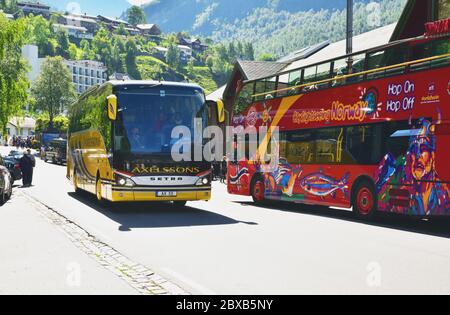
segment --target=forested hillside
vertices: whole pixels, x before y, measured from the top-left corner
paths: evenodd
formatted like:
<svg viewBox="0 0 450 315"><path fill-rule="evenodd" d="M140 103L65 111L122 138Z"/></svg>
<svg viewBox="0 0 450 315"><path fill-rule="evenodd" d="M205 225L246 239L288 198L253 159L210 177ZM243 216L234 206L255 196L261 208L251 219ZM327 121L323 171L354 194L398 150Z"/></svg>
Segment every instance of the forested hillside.
<svg viewBox="0 0 450 315"><path fill-rule="evenodd" d="M346 0L333 1L327 0L220 0L158 0L144 8L150 21L160 24L165 31L185 31L207 37L211 37L215 42L246 41L254 43L257 57L264 53L270 53L278 57L300 48L326 40L339 40L345 37L346 10L345 12ZM407 0L381 0L375 1L355 0L355 33L358 34L397 21Z"/></svg>

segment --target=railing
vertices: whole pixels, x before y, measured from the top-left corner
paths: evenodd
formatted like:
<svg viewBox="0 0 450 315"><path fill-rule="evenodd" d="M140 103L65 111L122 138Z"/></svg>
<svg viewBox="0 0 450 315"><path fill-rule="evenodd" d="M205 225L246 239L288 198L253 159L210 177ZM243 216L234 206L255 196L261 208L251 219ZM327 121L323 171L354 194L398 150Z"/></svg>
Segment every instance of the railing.
<svg viewBox="0 0 450 315"><path fill-rule="evenodd" d="M258 97L270 95L276 95L277 93L301 89L312 86L335 82L336 81L342 81L350 78L363 76L365 77L370 74L377 73L394 69L410 67L410 66L423 63L430 62L441 59L446 59L450 58L450 53L447 54L421 59L383 67L350 74L340 76L336 76L332 78L322 80L298 85L291 86L287 88L279 89L267 92L252 95L253 98ZM303 92L297 92L294 94L300 94Z"/></svg>

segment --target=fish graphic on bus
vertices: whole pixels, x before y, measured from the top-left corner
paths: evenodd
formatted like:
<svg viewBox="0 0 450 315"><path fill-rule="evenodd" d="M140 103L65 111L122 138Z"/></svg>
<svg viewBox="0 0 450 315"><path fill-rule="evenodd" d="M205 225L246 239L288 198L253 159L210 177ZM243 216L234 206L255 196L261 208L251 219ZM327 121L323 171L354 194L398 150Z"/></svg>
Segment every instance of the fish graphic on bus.
<svg viewBox="0 0 450 315"><path fill-rule="evenodd" d="M315 196L322 198L329 196L336 198L337 191L342 191L348 199L348 182L350 177L350 173L345 174L341 180L337 180L331 177L324 174L322 170L318 173L315 173L307 176L300 180L300 185L303 190Z"/></svg>

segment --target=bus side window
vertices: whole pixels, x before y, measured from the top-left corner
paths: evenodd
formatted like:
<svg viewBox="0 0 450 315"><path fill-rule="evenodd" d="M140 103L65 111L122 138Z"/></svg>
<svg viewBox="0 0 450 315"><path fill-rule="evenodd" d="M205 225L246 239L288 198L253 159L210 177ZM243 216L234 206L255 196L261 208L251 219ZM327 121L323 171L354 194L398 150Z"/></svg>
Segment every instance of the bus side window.
<svg viewBox="0 0 450 315"><path fill-rule="evenodd" d="M386 145L385 154L392 154L396 159L407 154L410 139L408 136L400 137L392 137L392 135L399 131L411 129L408 122L393 122L385 125L385 143Z"/></svg>
<svg viewBox="0 0 450 315"><path fill-rule="evenodd" d="M344 128L328 128L326 129L318 130L315 143L315 148L316 162L319 164L333 164L342 162L342 148L344 133Z"/></svg>
<svg viewBox="0 0 450 315"><path fill-rule="evenodd" d="M313 150L314 146L314 134L310 131L301 130L297 131L293 131L282 135L282 139L285 139L283 146L279 152L286 155L280 157L285 159L291 164L310 164L314 163L315 159L315 155Z"/></svg>
<svg viewBox="0 0 450 315"><path fill-rule="evenodd" d="M346 135L344 148L343 159L345 164L350 164L373 165L378 164L381 159L383 154L382 149L382 140L383 126L379 124L377 125L354 126L346 128Z"/></svg>

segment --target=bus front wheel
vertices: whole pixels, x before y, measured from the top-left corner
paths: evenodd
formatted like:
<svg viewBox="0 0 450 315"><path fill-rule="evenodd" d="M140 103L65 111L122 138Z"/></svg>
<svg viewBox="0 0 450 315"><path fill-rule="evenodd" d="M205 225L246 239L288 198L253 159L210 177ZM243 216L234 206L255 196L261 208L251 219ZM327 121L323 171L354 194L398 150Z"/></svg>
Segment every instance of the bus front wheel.
<svg viewBox="0 0 450 315"><path fill-rule="evenodd" d="M80 189L78 183L77 173L75 170L73 174L73 180L72 178L73 183L74 191L77 195L78 194L80 193Z"/></svg>
<svg viewBox="0 0 450 315"><path fill-rule="evenodd" d="M100 177L97 177L96 184L96 197L98 201L98 202L102 202L102 185Z"/></svg>
<svg viewBox="0 0 450 315"><path fill-rule="evenodd" d="M253 183L251 186L251 195L255 203L261 203L265 201L265 194L264 196L265 188L264 181L262 177L257 177L253 182Z"/></svg>
<svg viewBox="0 0 450 315"><path fill-rule="evenodd" d="M374 218L377 212L377 200L374 187L369 181L363 180L357 184L354 190L352 203L353 205L353 210L356 215L357 216L362 219L369 220Z"/></svg>

